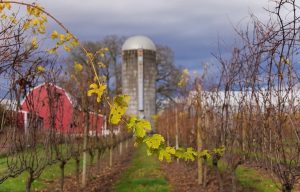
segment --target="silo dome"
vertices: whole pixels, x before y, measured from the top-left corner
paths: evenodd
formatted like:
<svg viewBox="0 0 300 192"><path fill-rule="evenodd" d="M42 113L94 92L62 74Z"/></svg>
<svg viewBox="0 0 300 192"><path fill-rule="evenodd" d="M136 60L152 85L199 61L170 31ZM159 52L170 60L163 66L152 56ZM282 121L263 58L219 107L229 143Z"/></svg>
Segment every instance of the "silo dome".
<svg viewBox="0 0 300 192"><path fill-rule="evenodd" d="M133 50L142 49L156 51L156 47L152 40L149 38L145 36L133 36L129 38L128 38L125 42L122 47L122 51L129 50Z"/></svg>

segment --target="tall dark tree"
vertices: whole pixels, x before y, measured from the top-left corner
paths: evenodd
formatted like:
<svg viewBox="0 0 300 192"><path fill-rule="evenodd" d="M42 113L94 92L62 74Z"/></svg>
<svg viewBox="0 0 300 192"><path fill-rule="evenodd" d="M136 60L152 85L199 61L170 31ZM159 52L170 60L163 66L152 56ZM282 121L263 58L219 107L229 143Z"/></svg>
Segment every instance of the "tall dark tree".
<svg viewBox="0 0 300 192"><path fill-rule="evenodd" d="M180 80L181 72L179 68L174 64L174 54L171 48L167 46L163 45L156 45L157 47L157 73L156 86L157 98L156 100L157 108L159 108L163 107L163 101L167 99L169 100L173 100L173 98L177 96L178 90L178 83Z"/></svg>

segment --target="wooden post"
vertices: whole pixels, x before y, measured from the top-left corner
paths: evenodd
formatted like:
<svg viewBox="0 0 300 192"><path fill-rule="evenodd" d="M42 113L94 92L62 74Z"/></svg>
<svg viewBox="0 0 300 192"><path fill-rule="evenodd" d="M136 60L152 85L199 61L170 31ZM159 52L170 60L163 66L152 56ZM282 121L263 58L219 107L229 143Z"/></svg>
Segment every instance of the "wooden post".
<svg viewBox="0 0 300 192"><path fill-rule="evenodd" d="M123 146L123 142L121 141L119 144L119 154L122 155L122 154L123 148L122 150Z"/></svg>
<svg viewBox="0 0 300 192"><path fill-rule="evenodd" d="M84 187L86 186L87 170L87 150L88 134L89 119L89 115L87 111L85 114L84 121L84 136L83 140L84 138L83 145L83 160L82 177L82 186Z"/></svg>
<svg viewBox="0 0 300 192"><path fill-rule="evenodd" d="M178 127L178 110L176 104L175 107L175 132L176 130L175 139L175 149L178 149L179 147L179 140L178 136L179 132ZM177 158L177 163L179 163L179 158Z"/></svg>
<svg viewBox="0 0 300 192"><path fill-rule="evenodd" d="M202 136L202 129L201 124L202 124L201 120L202 116L202 108L201 104L202 100L201 95L201 88L199 84L197 92L198 96L196 102L196 123L197 141L197 150L199 154L201 152L203 147ZM198 157L197 160L197 164L198 168L197 172L198 174L197 183L200 185L204 184L203 183L203 170L202 157Z"/></svg>
<svg viewBox="0 0 300 192"><path fill-rule="evenodd" d="M113 164L113 131L111 126L110 128L110 142L109 157L109 167L111 168Z"/></svg>

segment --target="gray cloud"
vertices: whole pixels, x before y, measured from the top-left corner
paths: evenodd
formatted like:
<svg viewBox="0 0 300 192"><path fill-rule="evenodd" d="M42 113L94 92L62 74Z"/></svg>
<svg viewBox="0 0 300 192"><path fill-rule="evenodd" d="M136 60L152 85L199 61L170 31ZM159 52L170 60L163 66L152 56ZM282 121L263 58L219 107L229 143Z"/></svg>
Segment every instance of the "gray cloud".
<svg viewBox="0 0 300 192"><path fill-rule="evenodd" d="M106 35L115 34L124 36L128 36L138 34L148 35L156 42L165 44L171 47L175 53L176 62L180 64L184 64L188 67L193 68L198 65L194 62L200 62L211 59L210 53L217 47L218 36L229 43L233 40L234 32L232 26L237 24L246 22L250 11L258 15L263 16L263 7L268 7L268 0L228 0L224 1L218 0L211 0L207 1L199 0L107 0L63 0L40 0L41 4L61 21L82 40L98 40Z"/></svg>

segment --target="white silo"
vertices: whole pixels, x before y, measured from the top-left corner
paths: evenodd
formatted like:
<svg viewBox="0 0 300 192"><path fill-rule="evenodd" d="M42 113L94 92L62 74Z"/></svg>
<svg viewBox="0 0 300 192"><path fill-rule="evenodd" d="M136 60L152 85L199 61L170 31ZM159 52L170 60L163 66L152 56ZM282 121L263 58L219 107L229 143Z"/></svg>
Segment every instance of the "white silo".
<svg viewBox="0 0 300 192"><path fill-rule="evenodd" d="M152 116L156 113L155 100L156 91L155 87L156 77L156 47L152 40L145 36L133 36L126 40L122 47L122 57L123 61L122 66L122 93L131 96L127 113L137 115L138 117L148 119L153 125Z"/></svg>

